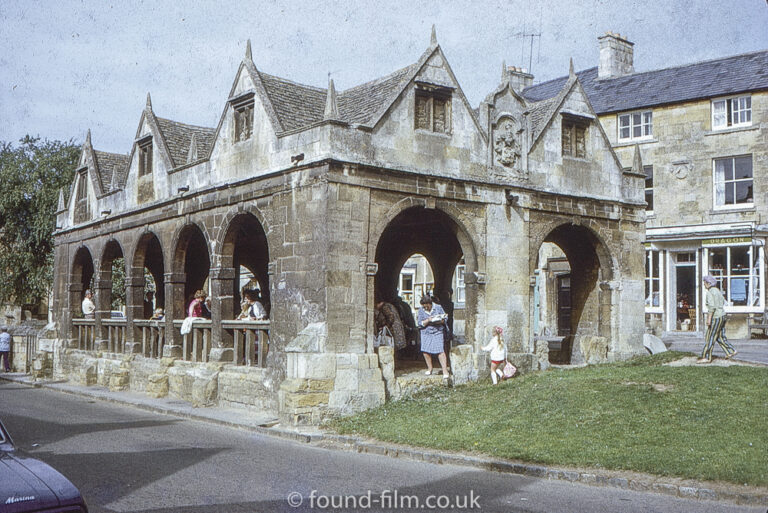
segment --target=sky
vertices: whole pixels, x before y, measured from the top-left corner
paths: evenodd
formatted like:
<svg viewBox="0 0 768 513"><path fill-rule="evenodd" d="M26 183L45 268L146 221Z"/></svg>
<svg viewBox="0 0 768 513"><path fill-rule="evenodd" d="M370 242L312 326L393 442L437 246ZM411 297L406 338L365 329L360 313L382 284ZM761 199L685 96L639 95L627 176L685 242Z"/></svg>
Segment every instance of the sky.
<svg viewBox="0 0 768 513"><path fill-rule="evenodd" d="M118 153L129 153L149 91L155 115L188 124L216 127L249 39L257 69L307 85L326 87L330 75L339 91L390 73L417 61L429 44L432 24L436 26L437 39L469 101L475 107L499 84L502 64L530 68L536 83L567 74L570 57L577 71L598 65L598 37L608 31L620 33L634 43L635 71L646 71L768 48L768 2L764 0L505 0L332 1L314 0L257 1L166 0L162 1L119 0L0 0L0 141L17 143L25 134L81 143L90 128L95 149Z"/></svg>

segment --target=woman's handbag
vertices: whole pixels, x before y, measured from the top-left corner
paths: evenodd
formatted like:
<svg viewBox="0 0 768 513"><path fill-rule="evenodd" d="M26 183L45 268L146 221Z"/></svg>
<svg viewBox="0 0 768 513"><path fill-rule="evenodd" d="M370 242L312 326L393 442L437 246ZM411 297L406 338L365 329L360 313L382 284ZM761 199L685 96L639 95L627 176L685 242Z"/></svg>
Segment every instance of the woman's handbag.
<svg viewBox="0 0 768 513"><path fill-rule="evenodd" d="M508 361L506 361L504 367L502 371L504 379L508 379L513 377L516 373L517 370L515 366L513 365Z"/></svg>
<svg viewBox="0 0 768 513"><path fill-rule="evenodd" d="M394 346L394 338L391 334L388 328L385 326L380 329L380 330L374 341L374 347L379 347L383 346L392 347Z"/></svg>

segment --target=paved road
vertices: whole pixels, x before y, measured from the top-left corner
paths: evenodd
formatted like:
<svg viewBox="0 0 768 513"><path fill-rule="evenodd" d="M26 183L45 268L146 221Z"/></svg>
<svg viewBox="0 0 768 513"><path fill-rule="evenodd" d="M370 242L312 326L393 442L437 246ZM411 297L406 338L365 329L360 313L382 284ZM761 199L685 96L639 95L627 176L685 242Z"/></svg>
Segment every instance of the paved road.
<svg viewBox="0 0 768 513"><path fill-rule="evenodd" d="M752 508L725 503L681 499L668 496L530 478L513 475L320 448L202 422L180 419L53 391L0 381L0 415L20 446L59 469L80 487L93 512L149 512L153 513L346 511L412 511L416 508L397 507L396 497L415 496L422 504L437 505L446 500L461 506L452 511L515 512L745 512L764 513L765 508ZM350 508L331 508L332 501L346 500ZM290 494L293 500L302 503L294 508L287 502Z"/></svg>
<svg viewBox="0 0 768 513"><path fill-rule="evenodd" d="M731 339L729 341L739 353L735 359L757 363L768 364L768 339ZM669 336L664 338L664 340L671 350L684 351L691 352L700 355L704 345L703 337L684 336L680 337ZM724 353L716 343L713 353L714 357L723 357Z"/></svg>

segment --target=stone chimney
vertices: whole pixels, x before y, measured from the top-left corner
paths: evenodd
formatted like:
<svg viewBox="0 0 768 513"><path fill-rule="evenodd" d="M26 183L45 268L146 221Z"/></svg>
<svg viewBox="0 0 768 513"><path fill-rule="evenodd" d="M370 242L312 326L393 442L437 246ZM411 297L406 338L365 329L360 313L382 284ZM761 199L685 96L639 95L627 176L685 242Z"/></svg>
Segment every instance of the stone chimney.
<svg viewBox="0 0 768 513"><path fill-rule="evenodd" d="M515 92L520 93L527 87L531 86L533 83L534 76L528 73L526 69L512 66L508 67L505 66L505 76L502 77L502 81L509 80L510 85Z"/></svg>
<svg viewBox="0 0 768 513"><path fill-rule="evenodd" d="M633 48L634 44L620 34L611 32L607 32L605 35L598 38L600 47L600 56L598 74L598 79L607 79L620 77L634 73L633 60Z"/></svg>

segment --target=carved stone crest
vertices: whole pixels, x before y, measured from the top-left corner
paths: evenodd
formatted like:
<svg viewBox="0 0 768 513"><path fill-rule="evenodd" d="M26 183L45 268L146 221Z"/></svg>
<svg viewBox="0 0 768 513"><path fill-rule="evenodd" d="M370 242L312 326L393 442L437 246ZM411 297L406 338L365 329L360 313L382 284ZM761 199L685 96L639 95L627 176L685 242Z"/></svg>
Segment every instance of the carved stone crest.
<svg viewBox="0 0 768 513"><path fill-rule="evenodd" d="M518 164L521 154L520 133L523 130L516 130L516 123L511 117L505 117L500 119L495 130L494 145L494 150L497 162L501 165L508 168L514 168Z"/></svg>

